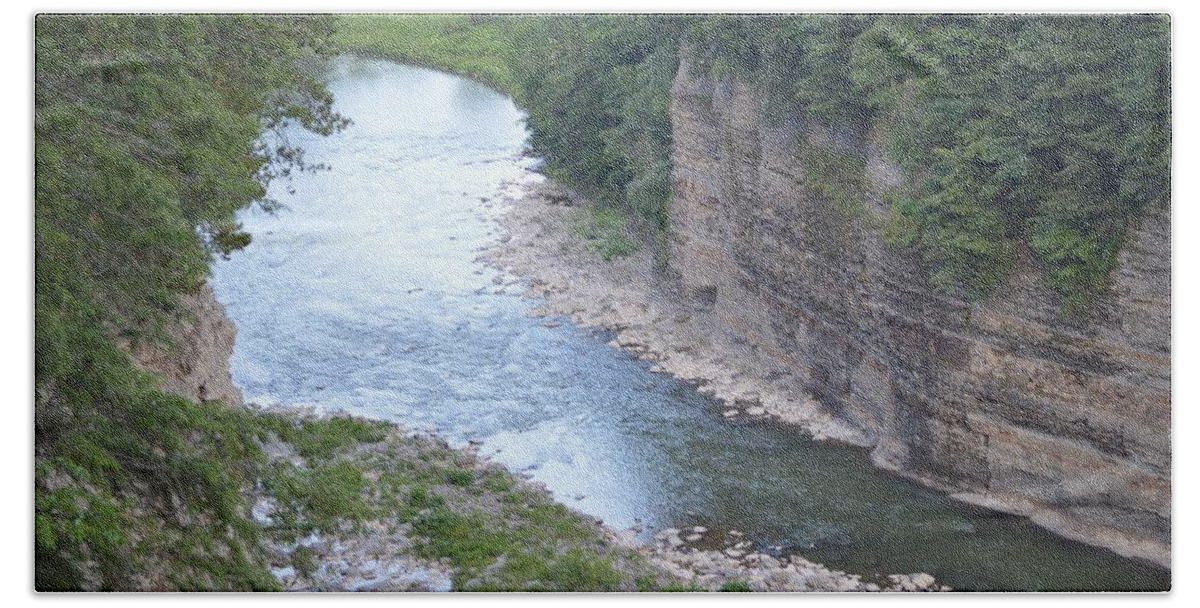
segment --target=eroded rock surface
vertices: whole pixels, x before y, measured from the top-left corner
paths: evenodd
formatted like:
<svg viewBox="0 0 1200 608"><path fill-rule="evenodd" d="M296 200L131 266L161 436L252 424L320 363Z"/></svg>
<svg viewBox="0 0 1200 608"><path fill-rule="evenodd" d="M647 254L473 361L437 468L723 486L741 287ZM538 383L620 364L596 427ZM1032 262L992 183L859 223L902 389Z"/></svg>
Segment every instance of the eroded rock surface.
<svg viewBox="0 0 1200 608"><path fill-rule="evenodd" d="M651 243L629 256L604 263L574 234L586 211L558 204L557 188L531 173L501 194L507 238L484 256L499 268L531 280L526 296L548 298L534 315L565 315L582 325L605 326L617 332L612 345L636 351L661 371L700 383L700 390L727 402L726 417L769 416L808 428L816 439L830 438L873 447L874 462L973 503L1023 515L1060 534L1166 565L1170 564L1171 502L1170 210L1151 209L1122 252L1111 289L1084 322L1065 318L1032 260L1025 260L995 296L974 306L933 291L917 253L888 244L882 233L888 211L882 192L899 182L900 171L876 142L812 125L771 125L751 89L733 79L719 81L694 73L684 60L673 89L673 202L669 251L654 252ZM838 148L866 156L865 193L854 209L843 209L806 189L796 141Z"/></svg>
<svg viewBox="0 0 1200 608"><path fill-rule="evenodd" d="M181 318L166 329L174 340L175 345L143 345L133 351L134 360L144 369L162 376L162 389L197 401L220 400L235 406L243 405L240 391L233 386L228 361L233 352L236 328L225 314L224 308L216 299L212 288L206 284L195 292L179 297L185 311Z"/></svg>

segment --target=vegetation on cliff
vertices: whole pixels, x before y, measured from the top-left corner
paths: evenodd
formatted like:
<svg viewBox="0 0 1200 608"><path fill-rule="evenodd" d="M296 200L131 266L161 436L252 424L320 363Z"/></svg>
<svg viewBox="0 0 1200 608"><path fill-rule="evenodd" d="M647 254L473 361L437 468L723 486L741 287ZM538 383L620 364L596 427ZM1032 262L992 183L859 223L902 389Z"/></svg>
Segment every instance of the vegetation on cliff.
<svg viewBox="0 0 1200 608"><path fill-rule="evenodd" d="M1105 286L1127 233L1147 205L1170 205L1170 23L1164 15L811 15L708 18L690 32L695 46L714 73L735 72L761 89L777 115L800 115L852 131L881 133L887 150L901 163L909 183L895 199L893 232L900 242L918 247L932 266L932 282L943 290L977 300L999 285L1023 249L1035 254L1068 312L1080 312Z"/></svg>
<svg viewBox="0 0 1200 608"><path fill-rule="evenodd" d="M887 231L897 245L917 248L929 263L931 283L946 292L977 301L999 286L1025 251L1039 262L1068 314L1082 312L1105 287L1127 233L1147 206L1170 204L1170 19L1160 15L814 15L435 16L343 17L338 37L347 49L381 51L463 73L500 74L488 80L512 92L529 113L534 145L547 157L549 173L604 205L625 211L646 229L666 231L671 197L669 93L680 46L686 44L700 68L719 78L734 77L751 83L766 101L768 116L780 122L790 118L810 119L860 139L872 133L905 170L906 186L893 197L893 220ZM846 183L862 179L849 174L866 160L850 159L840 181L835 167L815 163L810 179L840 210L848 207ZM472 67L484 59L469 51L445 52L447 40L472 40L466 49L487 49L488 70ZM801 159L826 158L843 152L800 150Z"/></svg>
<svg viewBox="0 0 1200 608"><path fill-rule="evenodd" d="M268 180L306 166L299 151L259 135L293 121L325 134L344 124L330 109L330 97L305 68L324 47L333 27L330 18L247 16L39 16L36 21L35 110L35 497L36 587L43 590L144 588L273 589L275 581L256 559L257 529L245 519L241 492L261 458L251 414L215 403L200 404L159 390L155 378L136 367L125 346L145 341L170 342L163 325L180 314L177 297L194 290L206 279L210 255L227 253L250 240L233 219L235 210L262 200Z"/></svg>

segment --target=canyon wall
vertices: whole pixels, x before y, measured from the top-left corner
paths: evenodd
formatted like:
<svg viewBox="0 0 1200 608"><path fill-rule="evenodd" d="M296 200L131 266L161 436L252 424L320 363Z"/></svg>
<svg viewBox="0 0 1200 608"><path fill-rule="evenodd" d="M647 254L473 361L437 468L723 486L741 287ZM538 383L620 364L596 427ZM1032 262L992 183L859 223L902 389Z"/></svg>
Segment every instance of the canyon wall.
<svg viewBox="0 0 1200 608"><path fill-rule="evenodd" d="M901 173L873 137L797 121L778 126L765 119L763 102L745 82L695 72L684 56L673 84L673 189L671 270L694 305L712 311L721 332L748 345L758 358L795 377L795 390L816 400L825 411L863 433L877 463L975 503L1025 516L1063 535L1169 565L1171 529L1170 211L1151 208L1123 251L1111 288L1086 322L1067 320L1031 258L1022 261L1002 289L974 307L931 289L922 259L913 249L889 244L885 234L889 211L883 193L901 181ZM854 205L838 204L807 185L802 148L817 146L867 158Z"/></svg>
<svg viewBox="0 0 1200 608"><path fill-rule="evenodd" d="M140 367L161 377L163 390L197 401L220 400L230 405L242 406L241 392L232 384L229 360L233 350L236 328L225 314L224 308L216 299L212 288L206 284L194 293L180 296L180 303L184 309L184 314L167 328L175 343L171 346L159 345L142 346L132 351L134 359Z"/></svg>

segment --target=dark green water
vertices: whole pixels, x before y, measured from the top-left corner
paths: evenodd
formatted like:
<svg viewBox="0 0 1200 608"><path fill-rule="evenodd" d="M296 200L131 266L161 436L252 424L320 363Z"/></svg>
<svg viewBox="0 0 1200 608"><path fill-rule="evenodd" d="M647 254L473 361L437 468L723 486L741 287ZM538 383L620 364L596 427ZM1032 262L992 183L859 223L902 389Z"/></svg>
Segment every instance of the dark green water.
<svg viewBox="0 0 1200 608"><path fill-rule="evenodd" d="M656 529L700 524L719 532L736 528L757 543L855 573L928 572L959 590L1145 590L1169 588L1169 572L1054 536L1022 519L973 508L873 468L864 450L811 440L774 424L725 422L719 405L684 383L651 371L628 353L606 347L607 335L566 325L551 329L525 314L537 302L494 293L493 272L474 261L479 248L497 239L492 200L504 181L522 175L534 161L519 156L526 137L521 113L508 98L467 79L381 61L343 57L329 73L338 110L356 121L345 133L324 139L293 134L312 159L328 162L333 170L298 177L294 194L273 193L290 208L274 217L252 212L242 217L255 242L215 269L213 285L239 330L233 362L234 378L250 402L307 405L393 420L415 429L436 429L461 446L469 437L483 442L482 452L545 483L567 504L622 528L640 520Z"/></svg>

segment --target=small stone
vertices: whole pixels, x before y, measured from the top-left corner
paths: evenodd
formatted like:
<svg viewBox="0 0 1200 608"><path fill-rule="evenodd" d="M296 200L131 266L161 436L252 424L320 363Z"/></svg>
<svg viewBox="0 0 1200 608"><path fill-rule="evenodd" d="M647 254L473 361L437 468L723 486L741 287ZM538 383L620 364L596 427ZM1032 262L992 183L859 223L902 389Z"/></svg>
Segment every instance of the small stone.
<svg viewBox="0 0 1200 608"><path fill-rule="evenodd" d="M734 409L723 411L722 415L726 418L730 418L738 415L738 410Z"/></svg>
<svg viewBox="0 0 1200 608"><path fill-rule="evenodd" d="M692 528L692 532L699 534L703 534L707 532L709 530L705 527L701 526L696 526Z"/></svg>
<svg viewBox="0 0 1200 608"><path fill-rule="evenodd" d="M684 539L688 542L696 542L702 539L704 537L700 534L691 534Z"/></svg>
<svg viewBox="0 0 1200 608"><path fill-rule="evenodd" d="M561 326L562 324L561 322L551 321L547 321L540 324L544 327L551 328L556 328Z"/></svg>
<svg viewBox="0 0 1200 608"><path fill-rule="evenodd" d="M765 407L757 406L746 408L746 413L751 416L763 416L766 412Z"/></svg>
<svg viewBox="0 0 1200 608"><path fill-rule="evenodd" d="M935 580L933 576L927 573L920 573L912 576L911 579L912 583L917 587L923 589L927 589L933 586L935 582Z"/></svg>

